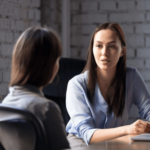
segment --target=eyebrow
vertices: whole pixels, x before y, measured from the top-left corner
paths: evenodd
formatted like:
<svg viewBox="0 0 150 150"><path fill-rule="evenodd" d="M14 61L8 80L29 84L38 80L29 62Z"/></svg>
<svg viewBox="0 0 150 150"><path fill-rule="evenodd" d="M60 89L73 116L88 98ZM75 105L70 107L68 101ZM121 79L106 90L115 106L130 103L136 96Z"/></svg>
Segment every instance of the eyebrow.
<svg viewBox="0 0 150 150"><path fill-rule="evenodd" d="M116 43L116 41L112 41L108 42L108 44L111 43ZM95 41L99 43L103 43L104 42L99 41Z"/></svg>

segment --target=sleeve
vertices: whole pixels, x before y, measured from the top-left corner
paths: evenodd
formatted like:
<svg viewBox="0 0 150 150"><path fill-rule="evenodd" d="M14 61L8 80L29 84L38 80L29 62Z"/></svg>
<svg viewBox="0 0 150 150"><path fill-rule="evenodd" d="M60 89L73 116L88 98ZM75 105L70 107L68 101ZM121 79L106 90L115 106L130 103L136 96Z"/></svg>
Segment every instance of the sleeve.
<svg viewBox="0 0 150 150"><path fill-rule="evenodd" d="M139 73L137 69L136 68L134 73L134 77L133 81L134 79L133 92L133 98L134 104L138 107L139 111L139 114L141 119L146 119L144 120L150 121L150 95L146 85L143 79Z"/></svg>
<svg viewBox="0 0 150 150"><path fill-rule="evenodd" d="M92 115L89 107L88 106L86 96L87 98L85 90L81 84L77 81L70 80L68 84L66 98L66 102L67 110L70 116L72 125L75 129L79 137L81 137L85 142L88 145L92 136L96 129L94 124L93 121Z"/></svg>
<svg viewBox="0 0 150 150"><path fill-rule="evenodd" d="M70 148L69 143L67 140L66 135L65 127L61 113L59 107L54 102L52 103L48 103L47 108L47 110L45 114L44 125L46 130L49 146L50 149L53 150L57 150Z"/></svg>

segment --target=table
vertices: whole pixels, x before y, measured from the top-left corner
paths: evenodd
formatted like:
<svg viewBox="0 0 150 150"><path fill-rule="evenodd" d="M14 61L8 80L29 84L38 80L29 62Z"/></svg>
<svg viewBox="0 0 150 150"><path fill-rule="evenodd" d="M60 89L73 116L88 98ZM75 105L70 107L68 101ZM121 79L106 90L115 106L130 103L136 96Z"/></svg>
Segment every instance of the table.
<svg viewBox="0 0 150 150"><path fill-rule="evenodd" d="M128 136L123 136L119 138L113 139L108 141L102 142L95 144L94 144L80 148L74 148L70 150L150 150L150 141L134 141L130 140L130 137L136 136L134 135L126 135ZM68 148L67 150L69 150Z"/></svg>

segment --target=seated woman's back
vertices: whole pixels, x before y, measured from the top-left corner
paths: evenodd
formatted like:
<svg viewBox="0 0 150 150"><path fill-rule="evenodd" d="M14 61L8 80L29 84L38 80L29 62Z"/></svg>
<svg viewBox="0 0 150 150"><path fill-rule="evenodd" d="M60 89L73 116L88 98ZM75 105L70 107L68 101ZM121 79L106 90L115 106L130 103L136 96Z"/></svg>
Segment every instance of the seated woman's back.
<svg viewBox="0 0 150 150"><path fill-rule="evenodd" d="M53 150L69 148L69 144L66 138L65 126L62 118L60 110L56 103L52 101L46 99L43 94L42 91L43 86L47 85L47 84L52 82L59 68L59 60L61 53L61 46L59 41L54 31L44 28L37 27L35 28L31 28L26 30L20 37L16 43L13 52L12 64L11 79L9 93L3 101L2 103L29 110L39 118L43 122L48 140L49 148Z"/></svg>

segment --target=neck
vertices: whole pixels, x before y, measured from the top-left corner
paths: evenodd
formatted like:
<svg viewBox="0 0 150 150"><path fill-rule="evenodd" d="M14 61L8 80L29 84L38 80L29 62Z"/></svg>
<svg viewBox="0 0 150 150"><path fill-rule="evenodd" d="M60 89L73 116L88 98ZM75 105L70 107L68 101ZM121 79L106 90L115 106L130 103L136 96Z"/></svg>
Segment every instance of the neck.
<svg viewBox="0 0 150 150"><path fill-rule="evenodd" d="M99 83L104 83L102 82L107 83L111 83L113 80L115 76L116 71L116 67L111 69L106 70L102 69L101 69L97 67L97 79Z"/></svg>

